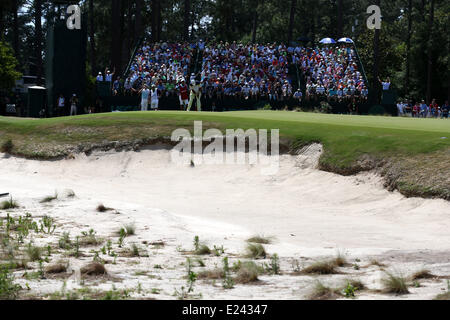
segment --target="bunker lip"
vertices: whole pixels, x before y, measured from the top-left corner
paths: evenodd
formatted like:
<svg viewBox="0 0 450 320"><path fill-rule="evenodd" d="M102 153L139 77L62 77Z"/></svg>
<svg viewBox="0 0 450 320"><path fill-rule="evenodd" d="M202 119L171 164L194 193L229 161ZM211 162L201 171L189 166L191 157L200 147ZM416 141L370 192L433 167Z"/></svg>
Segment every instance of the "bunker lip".
<svg viewBox="0 0 450 320"><path fill-rule="evenodd" d="M433 199L442 199L450 201L450 189L445 187L436 189L416 181L413 183L406 181L400 173L395 173L401 165L398 159L393 159L376 158L367 154L362 155L356 162L344 167L338 167L324 162L322 154L318 164L318 169L324 171L334 173L345 176L351 176L363 172L374 172L380 175L384 180L384 185L387 190L392 191L396 190L406 197L417 197ZM52 161L58 161L66 159L72 159L78 154L84 154L88 156L97 151L101 151L108 152L113 150L117 152L128 151L132 151L137 152L148 149L153 150L171 150L179 143L166 136L154 136L152 137L132 140L114 141L106 141L99 143L81 143L75 146L69 146L59 151L55 154L42 153L32 156L11 151L3 154L3 157L13 156L19 158L31 160ZM310 141L306 142L301 140L294 141L281 136L279 144L279 155L296 155L305 147L317 143L321 141ZM202 140L202 150L212 142ZM245 138L245 152L248 152L248 138ZM267 143L267 152L271 152L270 138ZM236 150L237 139L235 136L234 145ZM224 144L227 136L223 134ZM258 142L256 147L260 148ZM191 137L190 141L195 141Z"/></svg>

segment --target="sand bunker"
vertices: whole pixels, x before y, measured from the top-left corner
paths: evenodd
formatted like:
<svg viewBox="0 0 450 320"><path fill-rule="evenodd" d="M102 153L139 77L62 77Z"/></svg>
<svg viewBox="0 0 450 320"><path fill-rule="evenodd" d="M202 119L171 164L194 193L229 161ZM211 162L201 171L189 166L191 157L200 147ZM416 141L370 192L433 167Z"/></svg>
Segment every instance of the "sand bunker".
<svg viewBox="0 0 450 320"><path fill-rule="evenodd" d="M245 239L256 234L271 236L276 240L268 248L269 253L278 253L285 268L289 270L290 260L303 257L307 260L335 255L337 249L344 252L348 259L369 260L375 257L391 261L396 269L408 272L426 265L442 276L450 275L450 205L449 201L414 198L407 199L397 192L389 192L383 188L381 178L369 172L347 177L320 171L316 169L323 146L316 144L304 148L297 156L280 155L280 171L274 176L263 176L258 165L223 165L177 166L171 163L169 150L155 147L137 152L96 152L89 156L77 155L75 159L56 161L36 161L0 156L0 192L9 192L28 210L52 215L73 234L93 227L100 235L110 235L125 223L134 223L138 230L135 240L148 242L162 240L173 247L171 252L154 258L151 265L168 263L176 258L176 246L191 247L194 234L212 244L224 244L228 251L237 254L245 249ZM214 286L202 289L203 297L249 299L303 298L311 283L303 278L295 282L291 276L274 281L272 286L258 292L243 286L232 290L216 292ZM73 189L77 199L57 202L44 207L36 201L44 196L65 189ZM414 298L429 298L438 293L443 282L430 283L430 289L418 291ZM366 271L362 275L378 289L381 275L379 270ZM120 214L94 212L98 203L117 209ZM135 282L123 269L117 269L115 274ZM166 282L167 295L159 298L170 298L169 291L175 286ZM367 293L361 297L372 298L374 293Z"/></svg>

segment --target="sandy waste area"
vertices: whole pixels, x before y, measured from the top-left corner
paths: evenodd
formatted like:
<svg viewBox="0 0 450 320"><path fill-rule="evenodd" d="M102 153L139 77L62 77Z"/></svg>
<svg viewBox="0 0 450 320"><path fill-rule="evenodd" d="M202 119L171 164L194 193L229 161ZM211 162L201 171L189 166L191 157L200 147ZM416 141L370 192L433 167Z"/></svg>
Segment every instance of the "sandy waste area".
<svg viewBox="0 0 450 320"><path fill-rule="evenodd" d="M170 160L170 152L162 146L153 146L137 152L96 152L88 156L81 154L72 159L53 161L36 161L0 155L0 193L8 192L19 205L16 209L0 210L0 219L25 217L27 213L39 226L45 217L50 217L50 232L30 231L21 245L24 249L29 243L41 248L42 262L28 262L26 267L14 270L15 282L22 287L19 299L94 298L116 297L134 299L345 299L354 295L353 299L432 299L448 290L450 274L450 202L437 199L406 198L397 192L390 192L383 188L383 180L372 172L346 177L321 171L316 168L323 147L317 144L305 148L298 156L280 155L280 169L276 175L263 175L258 165L175 165ZM385 280L390 275L405 280L409 294L388 293ZM82 268L95 261L104 265L107 275L89 274ZM308 267L327 264L331 269L331 274L317 274ZM268 243L262 244L266 254L258 254L261 248L247 240L256 236ZM47 272L49 267L59 263L65 266L61 272ZM42 203L43 197L52 196L57 192L57 199ZM101 213L96 208L101 204L110 209ZM322 294L317 287L321 285L331 290ZM228 259L229 271L224 265L224 258ZM65 233L66 245L60 245ZM254 257L247 251L251 245Z"/></svg>

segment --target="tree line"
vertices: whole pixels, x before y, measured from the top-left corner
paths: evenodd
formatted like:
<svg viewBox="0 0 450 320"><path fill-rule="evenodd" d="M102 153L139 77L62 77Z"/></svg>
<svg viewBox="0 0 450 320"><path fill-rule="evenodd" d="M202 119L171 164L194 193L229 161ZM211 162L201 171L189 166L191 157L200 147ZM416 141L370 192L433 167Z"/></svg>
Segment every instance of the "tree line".
<svg viewBox="0 0 450 320"><path fill-rule="evenodd" d="M349 37L354 40L371 86L377 90L379 86L377 79L389 76L401 97L430 100L435 97L441 100L450 98L450 36L448 31L450 24L450 2L445 0L146 0L81 0L80 4L88 34L88 73L92 76L107 67L116 70L118 74L124 70L139 39L145 37L152 41L196 41L200 39L207 41L237 41L259 43L310 41L309 46L324 37ZM25 74L42 75L46 32L49 22L59 15L56 4L49 0L1 0L0 5L0 38L3 44L10 47L18 62L17 70ZM379 5L383 16L381 30L369 30L366 25L367 16L366 9L373 4Z"/></svg>

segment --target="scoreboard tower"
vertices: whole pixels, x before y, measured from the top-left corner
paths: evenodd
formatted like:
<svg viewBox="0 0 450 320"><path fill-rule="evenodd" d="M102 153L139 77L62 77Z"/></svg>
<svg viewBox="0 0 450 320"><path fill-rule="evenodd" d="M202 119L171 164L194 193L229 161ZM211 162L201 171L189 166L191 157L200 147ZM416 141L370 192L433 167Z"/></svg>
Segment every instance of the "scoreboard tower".
<svg viewBox="0 0 450 320"><path fill-rule="evenodd" d="M70 97L75 93L80 101L79 106L84 106L84 97L86 89L86 55L87 35L85 19L81 18L81 29L69 29L67 26L67 20L70 15L66 12L69 5L77 5L79 1L73 0L54 0L53 2L58 9L58 15L53 21L49 22L49 28L47 33L45 63L45 73L47 93L47 98L48 112L49 116L55 116L57 111L57 99L61 93L66 99L66 110L69 103Z"/></svg>

